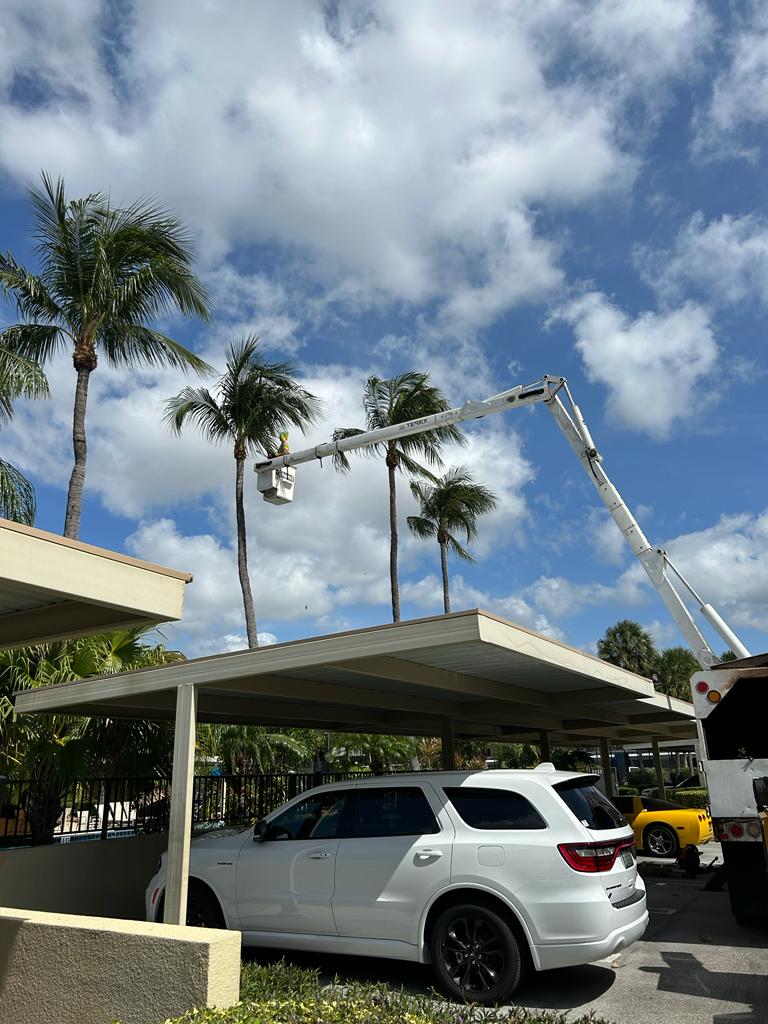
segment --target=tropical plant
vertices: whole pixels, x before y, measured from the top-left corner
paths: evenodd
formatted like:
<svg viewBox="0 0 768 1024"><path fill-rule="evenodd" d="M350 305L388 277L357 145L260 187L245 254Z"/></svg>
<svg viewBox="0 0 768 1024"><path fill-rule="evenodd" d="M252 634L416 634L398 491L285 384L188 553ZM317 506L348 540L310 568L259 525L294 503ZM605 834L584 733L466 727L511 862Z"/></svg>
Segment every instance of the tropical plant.
<svg viewBox="0 0 768 1024"><path fill-rule="evenodd" d="M597 651L600 658L621 668L649 678L654 671L658 655L651 634L637 622L625 619L606 629L604 636L597 643Z"/></svg>
<svg viewBox="0 0 768 1024"><path fill-rule="evenodd" d="M168 775L172 758L172 729L167 723L130 719L120 720L59 715L14 715L11 696L21 690L182 660L181 653L167 650L162 643L150 644L145 641L145 631L135 629L45 644L0 651L0 773L12 778L31 780L27 813L31 823L33 844L49 840L70 783L87 775L111 776Z"/></svg>
<svg viewBox="0 0 768 1024"><path fill-rule="evenodd" d="M411 736L380 734L346 733L335 733L332 738L334 755L340 767L346 770L361 762L375 774L381 774L395 767L410 767L411 760L420 754L420 742Z"/></svg>
<svg viewBox="0 0 768 1024"><path fill-rule="evenodd" d="M444 442L464 444L464 436L456 426L448 425L411 436L395 438L362 449L364 454L384 457L388 472L389 495L390 557L390 579L393 621L400 621L400 600L398 576L398 542L396 476L398 471L404 471L412 477L431 475L426 468L416 461L416 457L423 458L433 469L442 467L440 452ZM436 414L447 410L450 406L440 389L430 383L429 374L420 372L407 372L388 379L370 377L364 385L363 403L368 431L387 427ZM334 441L362 434L364 429L347 427L334 430ZM337 469L349 472L350 465L345 453L340 453L334 459Z"/></svg>
<svg viewBox="0 0 768 1024"><path fill-rule="evenodd" d="M727 662L737 660L737 655L729 648L724 651L720 656L720 662Z"/></svg>
<svg viewBox="0 0 768 1024"><path fill-rule="evenodd" d="M691 676L700 670L701 666L690 650L685 647L679 646L666 649L659 654L656 662L655 671L656 676L655 685L658 691L669 696L690 702L692 698L690 683Z"/></svg>
<svg viewBox="0 0 768 1024"><path fill-rule="evenodd" d="M216 395L207 389L187 387L166 402L166 423L178 434L190 419L212 443L228 442L232 444L235 463L235 501L239 579L243 598L248 644L251 649L258 645L257 626L248 570L246 527L243 496L244 464L249 454L260 453L268 457L274 456L280 444L279 436L291 426L303 429L318 418L320 405L317 398L297 383L293 376L294 368L287 362L270 363L263 361L255 335L230 343L227 351L226 370L218 382Z"/></svg>
<svg viewBox="0 0 768 1024"><path fill-rule="evenodd" d="M87 458L86 415L89 380L101 353L111 366L164 365L205 372L210 369L198 356L148 324L157 317L178 311L187 316L208 317L208 300L204 288L192 272L192 243L181 222L150 200L141 200L126 208L113 207L107 194L93 193L83 199L67 200L62 178L55 183L44 173L41 187L31 187L29 191L35 223L40 272L36 275L18 263L10 253L0 256L0 289L15 300L22 321L0 333L0 344L15 353L44 364L57 352L70 350L77 377L73 417L74 464L68 489L64 536L76 538L79 533Z"/></svg>
<svg viewBox="0 0 768 1024"><path fill-rule="evenodd" d="M46 398L50 395L45 375L37 363L21 356L0 345L0 426L6 423L13 417L13 401L18 398ZM36 510L35 494L31 483L17 468L10 463L0 459L0 517L29 525L34 525Z"/></svg>
<svg viewBox="0 0 768 1024"><path fill-rule="evenodd" d="M200 725L197 732L199 754L218 763L224 775L244 775L294 770L310 759L318 741L310 730L287 729L283 730L260 726L244 725Z"/></svg>
<svg viewBox="0 0 768 1024"><path fill-rule="evenodd" d="M448 572L448 550L470 564L475 561L471 553L465 549L457 538L456 533L463 533L466 543L477 538L477 518L494 510L497 504L497 497L482 484L476 483L466 467L453 467L433 484L411 481L411 490L420 505L420 515L407 517L408 526L415 535L422 539L436 539L439 546L443 589L444 613L450 613L450 596Z"/></svg>

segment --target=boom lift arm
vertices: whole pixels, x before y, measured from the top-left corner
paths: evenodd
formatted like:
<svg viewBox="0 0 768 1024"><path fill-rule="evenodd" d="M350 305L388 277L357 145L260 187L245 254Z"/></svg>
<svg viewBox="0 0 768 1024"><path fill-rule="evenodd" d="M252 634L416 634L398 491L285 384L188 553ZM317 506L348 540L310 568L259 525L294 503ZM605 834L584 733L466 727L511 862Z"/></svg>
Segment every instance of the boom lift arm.
<svg viewBox="0 0 768 1024"><path fill-rule="evenodd" d="M749 652L712 606L704 602L662 549L652 547L602 466L603 459L594 443L578 405L574 402L565 378L545 375L532 384L513 388L482 401L468 401L462 406L426 417L332 441L294 453L285 453L255 465L259 490L268 502L283 504L292 500L295 475L292 466L387 441L474 419L526 405L545 403L596 489L602 501L624 536L676 622L689 647L703 668L708 668L719 660L706 641L678 590L678 584L695 600L701 614L738 657L748 657ZM567 405L561 400L560 393L566 397Z"/></svg>

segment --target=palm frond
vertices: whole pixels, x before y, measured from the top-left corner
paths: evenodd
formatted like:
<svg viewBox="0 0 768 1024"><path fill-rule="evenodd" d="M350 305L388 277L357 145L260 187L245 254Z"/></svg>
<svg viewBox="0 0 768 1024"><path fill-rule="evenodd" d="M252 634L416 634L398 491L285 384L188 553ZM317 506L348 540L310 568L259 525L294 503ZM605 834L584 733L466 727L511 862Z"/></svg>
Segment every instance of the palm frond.
<svg viewBox="0 0 768 1024"><path fill-rule="evenodd" d="M24 319L53 323L61 316L62 310L49 292L41 277L33 274L17 263L11 254L0 255L0 288L5 298L13 298L20 314Z"/></svg>
<svg viewBox="0 0 768 1024"><path fill-rule="evenodd" d="M36 363L43 364L48 361L58 352L66 348L65 332L57 325L31 323L14 325L7 328L0 335L0 346L19 356Z"/></svg>
<svg viewBox="0 0 768 1024"><path fill-rule="evenodd" d="M102 343L110 363L115 366L125 366L141 364L158 366L165 365L184 370L191 369L203 375L210 375L215 372L212 367L190 350L160 332L139 324L116 323L105 328L102 334Z"/></svg>
<svg viewBox="0 0 768 1024"><path fill-rule="evenodd" d="M361 435L367 431L360 428L345 427L334 429L332 436L333 442ZM345 452L337 452L333 457L333 463L334 467L337 471L345 474L350 472L351 466L348 456ZM370 452L370 449L363 449L364 452Z"/></svg>
<svg viewBox="0 0 768 1024"><path fill-rule="evenodd" d="M0 334L0 423L9 421L13 414L13 401L17 398L49 398L50 394L46 377L38 363L21 355L2 345L2 337Z"/></svg>
<svg viewBox="0 0 768 1024"><path fill-rule="evenodd" d="M36 502L34 488L28 479L12 464L0 459L0 517L26 525L34 526L36 512Z"/></svg>
<svg viewBox="0 0 768 1024"><path fill-rule="evenodd" d="M475 559L468 550L465 549L453 535L449 534L447 536L447 545L450 550L461 559L466 562L472 564L476 563Z"/></svg>
<svg viewBox="0 0 768 1024"><path fill-rule="evenodd" d="M408 526L413 533L421 539L427 539L435 537L437 533L437 525L431 520L425 517L419 516L407 516L407 522Z"/></svg>
<svg viewBox="0 0 768 1024"><path fill-rule="evenodd" d="M182 428L188 420L194 423L201 432L211 441L215 443L234 438L234 428L215 398L208 389L187 387L177 395L166 400L164 422L177 434L181 433Z"/></svg>

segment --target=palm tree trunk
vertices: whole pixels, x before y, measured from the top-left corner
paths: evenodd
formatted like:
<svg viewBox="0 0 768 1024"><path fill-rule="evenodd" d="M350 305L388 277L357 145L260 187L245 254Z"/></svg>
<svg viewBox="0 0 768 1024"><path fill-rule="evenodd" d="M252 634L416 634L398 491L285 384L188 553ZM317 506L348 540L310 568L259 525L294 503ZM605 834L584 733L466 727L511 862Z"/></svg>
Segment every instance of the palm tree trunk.
<svg viewBox="0 0 768 1024"><path fill-rule="evenodd" d="M398 550L397 510L396 491L396 466L388 464L389 492L390 542L390 576L393 622L400 622L400 601L398 575L397 566Z"/></svg>
<svg viewBox="0 0 768 1024"><path fill-rule="evenodd" d="M247 559L247 543L243 496L243 484L245 459L236 458L236 513L238 569L240 584L243 598L248 644L249 648L254 648L258 646L258 638L254 607L249 578Z"/></svg>
<svg viewBox="0 0 768 1024"><path fill-rule="evenodd" d="M85 425L89 379L92 367L78 366L73 419L73 440L74 464L69 482L64 529L64 537L77 539L79 534L87 455L87 446Z"/></svg>
<svg viewBox="0 0 768 1024"><path fill-rule="evenodd" d="M448 572L447 553L447 544L444 542L440 542L440 548L441 564L443 587L444 609L445 614L450 613L450 600Z"/></svg>

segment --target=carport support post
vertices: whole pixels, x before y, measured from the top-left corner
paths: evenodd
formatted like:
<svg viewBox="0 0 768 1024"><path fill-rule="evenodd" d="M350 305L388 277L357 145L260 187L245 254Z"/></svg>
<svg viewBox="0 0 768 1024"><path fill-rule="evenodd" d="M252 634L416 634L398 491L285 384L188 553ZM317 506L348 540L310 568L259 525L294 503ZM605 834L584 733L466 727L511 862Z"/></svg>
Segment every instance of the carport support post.
<svg viewBox="0 0 768 1024"><path fill-rule="evenodd" d="M613 790L610 756L610 747L608 738L602 737L600 739L601 763L604 780L606 795L610 796L614 795Z"/></svg>
<svg viewBox="0 0 768 1024"><path fill-rule="evenodd" d="M444 719L442 729L441 742L442 764L443 770L455 770L456 766L454 742L454 723L452 719Z"/></svg>
<svg viewBox="0 0 768 1024"><path fill-rule="evenodd" d="M197 687L191 683L177 686L173 763L166 884L164 908L164 923L182 925L186 923L186 913L192 816L197 698Z"/></svg>
<svg viewBox="0 0 768 1024"><path fill-rule="evenodd" d="M655 770L657 779L658 795L660 799L666 800L666 792L663 772L658 740L654 738L652 741L652 747Z"/></svg>

